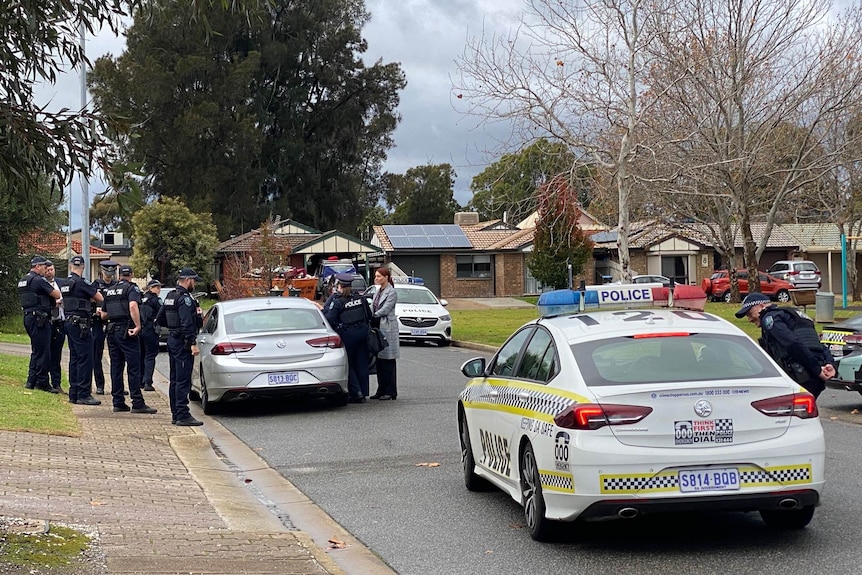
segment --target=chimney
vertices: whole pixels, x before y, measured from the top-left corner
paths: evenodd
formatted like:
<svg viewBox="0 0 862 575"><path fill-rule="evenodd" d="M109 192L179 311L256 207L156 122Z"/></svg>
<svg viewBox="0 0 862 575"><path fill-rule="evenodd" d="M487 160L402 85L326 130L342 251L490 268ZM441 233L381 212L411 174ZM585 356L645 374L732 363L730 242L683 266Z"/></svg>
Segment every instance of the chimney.
<svg viewBox="0 0 862 575"><path fill-rule="evenodd" d="M473 225L479 223L479 214L476 212L456 212L454 216L454 223L457 225Z"/></svg>

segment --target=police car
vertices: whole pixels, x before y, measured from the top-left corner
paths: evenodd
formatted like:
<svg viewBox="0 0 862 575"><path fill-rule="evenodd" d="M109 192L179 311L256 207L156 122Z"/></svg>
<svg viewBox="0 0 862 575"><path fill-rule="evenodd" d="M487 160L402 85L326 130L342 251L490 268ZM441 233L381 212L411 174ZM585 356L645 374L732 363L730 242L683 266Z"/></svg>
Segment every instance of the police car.
<svg viewBox="0 0 862 575"><path fill-rule="evenodd" d="M671 291L660 284L596 285L576 291L564 290L543 294L538 305L541 317L519 328L490 359L469 359L461 370L470 379L459 398L457 410L465 485L471 492L493 484L523 505L526 525L532 538L546 541L563 522L632 518L650 513L694 510L757 511L768 526L787 529L804 527L810 522L824 485L824 438L814 397L789 378L753 340L731 323L702 311L706 296L698 286L677 286Z"/></svg>

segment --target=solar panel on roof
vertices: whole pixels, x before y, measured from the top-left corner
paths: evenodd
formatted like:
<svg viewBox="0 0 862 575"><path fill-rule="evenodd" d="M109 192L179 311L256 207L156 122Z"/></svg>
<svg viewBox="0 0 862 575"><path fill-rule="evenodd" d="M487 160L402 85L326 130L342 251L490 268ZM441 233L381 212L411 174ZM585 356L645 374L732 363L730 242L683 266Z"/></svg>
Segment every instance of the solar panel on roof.
<svg viewBox="0 0 862 575"><path fill-rule="evenodd" d="M471 248L472 245L459 225L451 224L432 224L424 225L412 224L410 225L384 225L383 227L393 247L398 249L447 248Z"/></svg>

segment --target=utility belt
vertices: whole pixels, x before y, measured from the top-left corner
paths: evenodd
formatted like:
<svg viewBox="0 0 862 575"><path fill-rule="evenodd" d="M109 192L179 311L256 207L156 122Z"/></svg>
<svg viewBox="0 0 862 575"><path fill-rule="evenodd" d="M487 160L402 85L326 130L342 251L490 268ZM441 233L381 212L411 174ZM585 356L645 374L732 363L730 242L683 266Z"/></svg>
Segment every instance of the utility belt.
<svg viewBox="0 0 862 575"><path fill-rule="evenodd" d="M184 339L184 336L182 331L178 329L177 330L173 330L169 331L169 336L171 337L175 337L179 338Z"/></svg>
<svg viewBox="0 0 862 575"><path fill-rule="evenodd" d="M108 324L108 332L113 332L118 330L122 330L124 331L129 329L129 324L131 320L126 319L124 320L109 320L107 326Z"/></svg>
<svg viewBox="0 0 862 575"><path fill-rule="evenodd" d="M92 324L92 318L85 316L79 316L71 315L66 318L67 322L71 323L80 327L85 327L89 328Z"/></svg>
<svg viewBox="0 0 862 575"><path fill-rule="evenodd" d="M50 320L50 314L47 312L41 310L37 310L24 310L24 316L32 316L36 318L37 327L41 328L49 324Z"/></svg>
<svg viewBox="0 0 862 575"><path fill-rule="evenodd" d="M341 324L341 331L349 331L363 326L367 326L369 324L364 321L356 321L358 322L353 322L346 324Z"/></svg>

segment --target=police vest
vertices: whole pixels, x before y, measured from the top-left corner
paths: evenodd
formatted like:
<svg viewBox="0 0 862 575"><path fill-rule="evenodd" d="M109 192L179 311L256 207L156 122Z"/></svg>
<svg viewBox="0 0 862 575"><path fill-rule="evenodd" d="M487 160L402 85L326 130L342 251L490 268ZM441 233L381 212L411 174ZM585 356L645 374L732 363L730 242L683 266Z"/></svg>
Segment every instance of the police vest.
<svg viewBox="0 0 862 575"><path fill-rule="evenodd" d="M153 293L149 292L142 296L140 311L141 322L143 327L150 325L155 319L161 306L158 296Z"/></svg>
<svg viewBox="0 0 862 575"><path fill-rule="evenodd" d="M178 305L181 298L186 294L177 294L175 291L165 299L162 310L160 311L157 319L159 324L170 329L177 329L181 327L178 309Z"/></svg>
<svg viewBox="0 0 862 575"><path fill-rule="evenodd" d="M362 295L352 296L350 300L345 302L339 315L339 323L346 327L357 325L368 322L368 317L366 314L366 302L363 296Z"/></svg>
<svg viewBox="0 0 862 575"><path fill-rule="evenodd" d="M129 292L134 288L128 281L123 281L106 289L104 293L104 311L107 313L109 321L127 321L131 319L129 301Z"/></svg>
<svg viewBox="0 0 862 575"><path fill-rule="evenodd" d="M62 295L64 311L67 315L71 315L83 317L87 317L91 315L93 311L93 307L89 297L86 297L86 293L82 298L79 287L79 282L85 282L85 280L79 276L75 275L68 276L67 283L59 288Z"/></svg>
<svg viewBox="0 0 862 575"><path fill-rule="evenodd" d="M18 291L21 307L26 311L32 311L37 309L46 313L50 313L55 306L53 300L47 295L36 293L32 285L33 282L43 277L32 271L18 282Z"/></svg>
<svg viewBox="0 0 862 575"><path fill-rule="evenodd" d="M799 310L791 310L786 308L781 310L790 324L795 335L802 345L814 353L817 358L822 351L822 345L813 322L809 317Z"/></svg>

